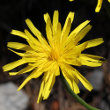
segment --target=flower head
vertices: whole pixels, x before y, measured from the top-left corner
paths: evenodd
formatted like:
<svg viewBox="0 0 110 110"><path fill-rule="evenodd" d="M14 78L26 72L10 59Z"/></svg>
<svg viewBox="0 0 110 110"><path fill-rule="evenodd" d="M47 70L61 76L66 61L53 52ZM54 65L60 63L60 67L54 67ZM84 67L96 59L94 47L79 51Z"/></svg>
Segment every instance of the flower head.
<svg viewBox="0 0 110 110"><path fill-rule="evenodd" d="M102 65L102 61L100 59L104 58L103 57L87 54L82 53L84 50L98 45L102 43L103 43L103 39L101 38L90 40L80 44L79 41L81 41L85 35L89 32L92 26L88 23L91 21L87 20L85 21L77 27L70 33L71 25L73 21L74 17L74 12L69 12L64 25L62 29L60 22L59 21L59 15L58 11L54 11L53 17L53 21L52 23L48 13L44 14L44 18L46 25L46 30L47 40L45 39L41 33L33 24L29 19L26 19L26 23L29 28L35 37L33 37L31 33L27 30L26 29L22 32L17 30L12 30L11 34L16 35L25 39L28 43L28 45L22 43L14 42L8 42L7 46L8 46L11 51L20 56L21 56L21 59L3 66L3 70L5 71L9 71L23 64L27 64L27 67L26 67L21 70L17 72L9 72L10 75L17 75L24 74L24 73L32 71L32 72L24 81L20 86L18 90L22 89L31 79L36 78L37 78L43 74L44 75L42 81L40 90L37 102L39 103L43 98L43 100L47 99L55 82L56 76L59 76L61 71L63 75L69 84L72 89L76 94L80 92L78 86L79 80L84 86L84 87L90 91L93 89L92 85L72 66L78 66L85 65L93 67L97 67ZM25 51L23 53L17 52L17 50L21 50Z"/></svg>

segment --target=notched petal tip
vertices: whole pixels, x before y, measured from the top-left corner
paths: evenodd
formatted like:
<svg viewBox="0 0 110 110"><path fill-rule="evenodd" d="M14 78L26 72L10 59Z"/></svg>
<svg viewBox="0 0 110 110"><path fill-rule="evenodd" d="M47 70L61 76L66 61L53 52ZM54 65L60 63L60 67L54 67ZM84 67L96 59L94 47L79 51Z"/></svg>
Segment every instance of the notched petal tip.
<svg viewBox="0 0 110 110"><path fill-rule="evenodd" d="M26 21L24 22L27 22L32 21L28 18L24 20Z"/></svg>
<svg viewBox="0 0 110 110"><path fill-rule="evenodd" d="M9 72L9 75L12 76L17 75L17 72Z"/></svg>
<svg viewBox="0 0 110 110"><path fill-rule="evenodd" d="M44 20L46 24L47 22L47 20L51 18L50 17L48 13L45 13L44 16Z"/></svg>
<svg viewBox="0 0 110 110"><path fill-rule="evenodd" d="M97 13L101 12L99 11L101 10L96 8L95 11Z"/></svg>
<svg viewBox="0 0 110 110"><path fill-rule="evenodd" d="M5 72L8 70L6 70L6 66L5 64L2 68L4 73Z"/></svg>
<svg viewBox="0 0 110 110"><path fill-rule="evenodd" d="M13 28L10 33L11 34L13 34Z"/></svg>
<svg viewBox="0 0 110 110"><path fill-rule="evenodd" d="M21 65L26 63L24 59L20 59L18 60L7 64L2 67L4 72L7 71L9 71Z"/></svg>
<svg viewBox="0 0 110 110"><path fill-rule="evenodd" d="M87 88L90 92L93 90L93 86L92 85Z"/></svg>
<svg viewBox="0 0 110 110"><path fill-rule="evenodd" d="M75 0L70 0L68 1L73 2Z"/></svg>
<svg viewBox="0 0 110 110"><path fill-rule="evenodd" d="M25 18L25 23L28 25L32 24L32 22L28 17L26 20Z"/></svg>
<svg viewBox="0 0 110 110"><path fill-rule="evenodd" d="M10 33L10 34L15 35L16 35L16 34L18 31L14 29L12 29Z"/></svg>
<svg viewBox="0 0 110 110"><path fill-rule="evenodd" d="M88 41L88 44L86 48L89 48L97 46L103 43L104 43L104 42L103 38L97 38L95 39L94 39L86 41L87 43Z"/></svg>
<svg viewBox="0 0 110 110"><path fill-rule="evenodd" d="M58 13L59 14L58 10L54 10L54 13Z"/></svg>
<svg viewBox="0 0 110 110"><path fill-rule="evenodd" d="M81 92L79 91L74 91L75 94L79 94Z"/></svg>
<svg viewBox="0 0 110 110"><path fill-rule="evenodd" d="M37 100L37 104L39 104L41 102Z"/></svg>
<svg viewBox="0 0 110 110"><path fill-rule="evenodd" d="M14 35L21 37L25 39L27 39L27 37L24 32L22 32L17 30L13 30L10 32L13 36Z"/></svg>

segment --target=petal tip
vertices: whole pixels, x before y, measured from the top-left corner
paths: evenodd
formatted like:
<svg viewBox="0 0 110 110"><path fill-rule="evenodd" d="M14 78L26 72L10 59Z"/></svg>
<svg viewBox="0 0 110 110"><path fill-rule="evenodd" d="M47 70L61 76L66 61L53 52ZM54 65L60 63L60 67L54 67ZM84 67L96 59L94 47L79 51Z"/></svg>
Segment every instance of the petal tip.
<svg viewBox="0 0 110 110"><path fill-rule="evenodd" d="M20 86L17 90L18 91L22 90L21 89Z"/></svg>
<svg viewBox="0 0 110 110"><path fill-rule="evenodd" d="M14 29L12 29L10 33L10 34L14 34Z"/></svg>
<svg viewBox="0 0 110 110"><path fill-rule="evenodd" d="M9 71L5 68L7 68L7 65L5 65L2 67L3 71L4 72Z"/></svg>
<svg viewBox="0 0 110 110"><path fill-rule="evenodd" d="M69 0L69 2L73 2L75 0Z"/></svg>
<svg viewBox="0 0 110 110"><path fill-rule="evenodd" d="M25 18L25 21L26 23L31 21L30 20L28 17L26 20Z"/></svg>

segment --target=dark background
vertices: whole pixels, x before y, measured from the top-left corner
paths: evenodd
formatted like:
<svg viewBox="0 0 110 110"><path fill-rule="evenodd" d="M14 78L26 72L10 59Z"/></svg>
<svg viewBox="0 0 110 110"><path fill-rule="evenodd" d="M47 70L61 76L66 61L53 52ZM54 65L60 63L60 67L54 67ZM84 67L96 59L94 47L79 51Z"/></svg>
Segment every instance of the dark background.
<svg viewBox="0 0 110 110"><path fill-rule="evenodd" d="M11 28L12 29L14 29L22 31L27 27L25 23L25 19L28 18L32 20L32 21L35 25L42 33L45 37L45 23L43 19L43 15L47 12L50 14L51 18L52 18L54 10L58 10L60 15L59 19L63 27L64 22L69 11L74 11L75 13L75 18L73 22L72 29L72 30L81 23L86 20L91 20L91 23L93 27L92 29L82 41L87 41L85 40L96 38L103 37L104 41L104 44L100 44L102 45L90 49L86 52L91 53L105 57L107 61L101 68L103 69L103 77L102 82L101 89L97 90L94 90L90 93L85 90L81 90L81 92L80 96L90 104L97 107L101 108L103 110L110 110L109 104L110 100L110 74L109 70L110 66L110 60L109 62L110 56L110 4L106 1L108 0L104 0L102 8L100 12L99 13L95 13L95 9L97 2L97 0L75 0L74 2L70 2L67 0L0 0L0 83L2 84L11 81L18 85L25 79L26 75L19 76L15 76L13 77L9 76L7 72L4 73L2 70L2 66L8 63L9 62L19 59L19 57L13 53L8 50L6 46L9 41L25 42L26 41L16 36L14 36L10 35ZM45 106L45 110L65 110L65 108L62 103L63 103L67 102L67 106L66 110L87 110L84 108L79 104L65 91L59 78L58 77L54 87L52 91L50 96L47 101L43 101L42 105L38 105L36 103L36 97L37 97L40 84L40 77L39 79L30 81L24 88L24 91L29 95L30 101L28 106L26 110L43 110L41 109L37 109L38 106L42 106L43 105ZM101 69L99 68L82 67L78 70L83 74L88 76L89 77L92 73L93 75L93 70L97 69ZM101 105L101 101L104 101L107 105L102 107ZM71 104L75 103L74 107L70 109L70 104L73 105ZM51 103L51 107L50 105L49 103Z"/></svg>

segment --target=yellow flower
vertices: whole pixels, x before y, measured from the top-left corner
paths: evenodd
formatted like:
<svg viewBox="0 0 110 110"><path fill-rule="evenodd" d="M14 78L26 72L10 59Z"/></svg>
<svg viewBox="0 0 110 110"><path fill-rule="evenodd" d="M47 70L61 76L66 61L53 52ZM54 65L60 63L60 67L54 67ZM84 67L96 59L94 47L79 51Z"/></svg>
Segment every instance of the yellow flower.
<svg viewBox="0 0 110 110"><path fill-rule="evenodd" d="M100 12L102 6L103 0L98 0L97 6L96 7L95 12ZM75 0L69 0L71 2ZM107 1L110 2L110 0Z"/></svg>
<svg viewBox="0 0 110 110"><path fill-rule="evenodd" d="M44 18L46 25L46 30L47 40L45 39L41 33L33 24L29 19L26 19L26 23L29 28L35 37L33 37L31 33L27 30L26 29L22 32L17 30L12 30L11 34L16 35L25 39L28 43L28 45L22 43L14 42L8 42L7 46L8 46L11 51L20 56L21 56L21 59L3 66L3 70L5 71L9 71L23 64L27 64L27 67L17 72L9 72L10 75L17 75L24 74L24 73L32 71L32 72L24 81L20 86L18 90L22 89L32 78L37 78L43 74L44 75L42 81L40 90L37 102L39 103L43 98L43 100L47 99L55 82L56 76L59 76L61 71L63 75L69 84L72 89L76 94L80 92L78 86L79 80L84 86L84 87L90 91L94 88L92 86L75 68L71 65L78 66L85 65L93 67L97 67L102 65L102 61L100 59L104 58L103 57L87 54L82 53L84 50L98 45L102 43L103 43L103 39L101 38L90 40L80 44L79 41L81 41L85 35L89 32L92 26L88 23L91 21L87 20L85 21L77 27L70 33L71 25L73 21L74 17L74 12L69 12L64 25L62 29L60 22L59 21L59 15L58 11L54 11L53 17L53 21L51 24L51 20L50 17L48 13L44 14ZM16 50L21 50L25 51L24 53L16 52L18 51ZM16 51L15 51L11 49L15 49Z"/></svg>

